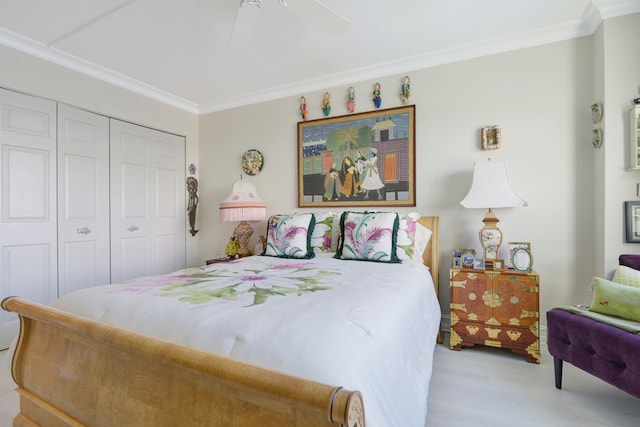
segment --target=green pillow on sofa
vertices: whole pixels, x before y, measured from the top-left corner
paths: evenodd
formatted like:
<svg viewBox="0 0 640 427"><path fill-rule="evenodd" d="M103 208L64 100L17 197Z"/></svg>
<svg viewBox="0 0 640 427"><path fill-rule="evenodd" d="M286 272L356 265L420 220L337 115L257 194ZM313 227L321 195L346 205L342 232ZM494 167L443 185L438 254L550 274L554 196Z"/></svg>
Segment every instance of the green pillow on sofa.
<svg viewBox="0 0 640 427"><path fill-rule="evenodd" d="M613 276L612 281L620 284L637 287L640 287L640 271L634 269L629 267L620 265L616 269Z"/></svg>
<svg viewBox="0 0 640 427"><path fill-rule="evenodd" d="M640 288L617 283L600 278L594 276L593 283L594 287L593 298L590 309L591 311L603 314L612 315L631 320L640 321Z"/></svg>

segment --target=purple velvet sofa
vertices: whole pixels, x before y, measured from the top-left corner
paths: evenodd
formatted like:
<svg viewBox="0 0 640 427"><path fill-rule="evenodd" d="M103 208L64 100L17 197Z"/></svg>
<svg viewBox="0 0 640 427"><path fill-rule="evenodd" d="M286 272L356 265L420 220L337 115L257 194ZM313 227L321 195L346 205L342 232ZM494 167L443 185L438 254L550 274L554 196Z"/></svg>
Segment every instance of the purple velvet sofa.
<svg viewBox="0 0 640 427"><path fill-rule="evenodd" d="M547 312L548 350L554 358L555 384L556 388L561 389L563 360L607 382L636 397L640 398L640 335L561 309L553 309ZM619 263L640 271L640 255L620 255Z"/></svg>

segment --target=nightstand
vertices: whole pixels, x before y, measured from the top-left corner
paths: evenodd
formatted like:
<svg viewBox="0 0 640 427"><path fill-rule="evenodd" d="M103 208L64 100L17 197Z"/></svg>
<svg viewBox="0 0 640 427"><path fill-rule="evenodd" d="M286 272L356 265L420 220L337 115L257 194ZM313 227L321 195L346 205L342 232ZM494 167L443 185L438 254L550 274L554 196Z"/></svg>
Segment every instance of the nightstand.
<svg viewBox="0 0 640 427"><path fill-rule="evenodd" d="M510 349L514 353L524 355L529 363L540 363L539 326L539 276L536 272L523 273L512 270L490 270L450 269L450 349L459 350L466 346L482 345Z"/></svg>

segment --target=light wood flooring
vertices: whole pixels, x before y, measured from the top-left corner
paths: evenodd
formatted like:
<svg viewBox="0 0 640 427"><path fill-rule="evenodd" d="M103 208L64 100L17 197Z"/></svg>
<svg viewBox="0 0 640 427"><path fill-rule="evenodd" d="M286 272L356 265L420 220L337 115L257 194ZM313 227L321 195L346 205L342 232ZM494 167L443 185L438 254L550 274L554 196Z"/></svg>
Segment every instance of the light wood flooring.
<svg viewBox="0 0 640 427"><path fill-rule="evenodd" d="M625 393L566 363L564 369L563 390L558 390L554 387L552 359L543 344L541 365L526 363L523 358L505 350L480 347L464 349L460 352L449 350L448 346L438 345L435 350L434 371L429 391L427 427L577 427L630 427L640 425L640 400ZM18 410L18 398L5 361L6 350L0 353L0 427L8 427ZM449 343L446 334L444 343Z"/></svg>

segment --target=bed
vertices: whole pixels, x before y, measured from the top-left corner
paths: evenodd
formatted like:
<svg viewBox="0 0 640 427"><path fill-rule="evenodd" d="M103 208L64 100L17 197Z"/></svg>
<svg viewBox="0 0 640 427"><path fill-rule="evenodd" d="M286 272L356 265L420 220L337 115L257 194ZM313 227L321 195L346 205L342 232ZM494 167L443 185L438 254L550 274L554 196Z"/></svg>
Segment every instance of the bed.
<svg viewBox="0 0 640 427"><path fill-rule="evenodd" d="M90 425L113 426L203 425L236 426L366 426L380 427L393 426L424 426L434 347L439 333L440 311L438 300L438 217L422 217L416 221L431 232L421 260L403 259L401 263L367 262L335 258L331 252L300 259L260 256L179 271L169 275L137 279L120 284L83 289L43 306L13 296L2 301L2 308L20 315L21 331L12 354L12 373L20 398L20 409L13 426L73 426Z"/></svg>

